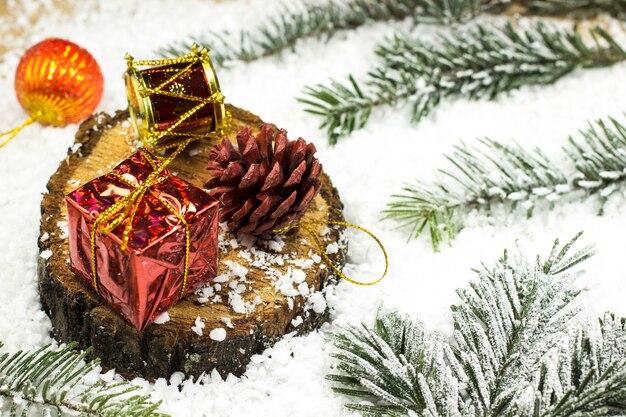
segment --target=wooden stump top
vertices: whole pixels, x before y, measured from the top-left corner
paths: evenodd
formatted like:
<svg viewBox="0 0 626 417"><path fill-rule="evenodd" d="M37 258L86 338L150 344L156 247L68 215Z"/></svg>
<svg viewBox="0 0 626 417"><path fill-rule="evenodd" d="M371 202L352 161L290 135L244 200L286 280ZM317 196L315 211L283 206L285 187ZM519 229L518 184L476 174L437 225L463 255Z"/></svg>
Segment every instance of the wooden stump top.
<svg viewBox="0 0 626 417"><path fill-rule="evenodd" d="M178 370L194 376L216 369L222 374L242 374L250 357L260 352L282 336L291 332L304 333L316 328L327 318L327 310L322 290L331 280L330 269L321 258L312 238L303 231L297 231L284 236L263 238L237 237L225 230L220 231L219 275L210 285L196 293L186 297L168 311L169 320L161 324L154 323L140 333L116 313L81 279L73 274L69 266L69 253L64 196L80 185L109 171L134 151L138 145L126 111L112 117L105 114L95 115L80 125L75 144L48 183L48 193L43 197L40 240L39 283L41 301L52 322L55 337L64 342L77 341L82 348L92 347L105 368L113 368L126 377L141 376L149 379L167 377ZM170 166L174 174L201 188L207 180L208 149L212 146L207 140L193 145ZM322 173L322 188L303 220L343 221L341 201L328 176ZM346 247L341 240L341 229L317 225L315 231L321 235L331 260L339 267L343 265ZM233 117L233 131L248 125L256 132L263 123L256 115L232 106L227 106ZM227 334L223 341L219 335Z"/></svg>

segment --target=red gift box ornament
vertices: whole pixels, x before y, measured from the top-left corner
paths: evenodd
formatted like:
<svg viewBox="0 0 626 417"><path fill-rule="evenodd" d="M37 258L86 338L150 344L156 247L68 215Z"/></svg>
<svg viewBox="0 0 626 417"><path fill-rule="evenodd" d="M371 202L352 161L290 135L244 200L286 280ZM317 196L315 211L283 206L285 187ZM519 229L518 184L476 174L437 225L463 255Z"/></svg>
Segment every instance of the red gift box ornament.
<svg viewBox="0 0 626 417"><path fill-rule="evenodd" d="M72 269L93 286L107 302L139 330L145 328L162 312L174 304L184 295L194 291L217 274L218 230L218 201L200 189L171 174L166 167L179 152L162 161L144 149L140 149L110 172L83 185L66 196L69 230L70 256Z"/></svg>

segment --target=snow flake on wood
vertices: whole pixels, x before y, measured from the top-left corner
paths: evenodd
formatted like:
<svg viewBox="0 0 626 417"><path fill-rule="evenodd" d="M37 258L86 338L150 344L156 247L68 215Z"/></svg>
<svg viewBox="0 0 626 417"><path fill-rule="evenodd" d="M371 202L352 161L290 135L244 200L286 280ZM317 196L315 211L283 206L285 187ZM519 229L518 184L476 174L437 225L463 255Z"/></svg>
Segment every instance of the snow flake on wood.
<svg viewBox="0 0 626 417"><path fill-rule="evenodd" d="M198 336L202 336L203 334L203 329L205 328L205 324L201 319L199 316L195 319L194 325L191 328L193 332L195 332Z"/></svg>
<svg viewBox="0 0 626 417"><path fill-rule="evenodd" d="M220 342L226 339L226 330L223 328L214 328L209 334L209 336L212 340Z"/></svg>
<svg viewBox="0 0 626 417"><path fill-rule="evenodd" d="M170 321L170 317L167 311L165 311L156 318L154 322L156 324L164 324Z"/></svg>
<svg viewBox="0 0 626 417"><path fill-rule="evenodd" d="M234 251L240 260L229 258L220 260L219 274L206 286L196 291L197 301L202 304L227 304L232 312L247 315L253 313L262 302L261 297L254 290L254 281L260 279L266 279L273 282L277 297L286 297L288 306L291 310L295 307L294 299L300 297L303 301L305 312L311 310L317 314L323 313L327 307L323 294L314 290L307 282L307 271L315 265L322 269L326 267L314 244L303 238L302 244L312 246L305 257L299 257L295 252L283 253L285 243L280 234L269 239L246 235L235 236L225 230L225 226L221 225L223 231L220 235L220 251L224 253ZM328 242L325 246L326 253L334 254L345 248L347 241L345 234L341 233L339 243L331 241L331 228L327 227L320 234L323 240ZM290 265L284 273L276 266ZM233 323L224 323L230 328Z"/></svg>

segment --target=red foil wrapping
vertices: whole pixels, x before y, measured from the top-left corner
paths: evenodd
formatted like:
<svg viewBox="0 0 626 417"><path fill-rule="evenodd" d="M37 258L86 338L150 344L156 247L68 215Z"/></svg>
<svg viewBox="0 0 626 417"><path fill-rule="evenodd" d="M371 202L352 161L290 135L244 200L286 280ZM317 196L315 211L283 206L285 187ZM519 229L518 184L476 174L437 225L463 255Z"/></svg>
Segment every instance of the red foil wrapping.
<svg viewBox="0 0 626 417"><path fill-rule="evenodd" d="M183 286L185 258L185 229L180 220L167 209L159 198L168 202L177 210L189 225L191 237L188 279L186 293L192 292L214 277L217 272L218 238L218 202L202 190L172 175L166 180L153 186L139 203L127 249L121 249L122 236L127 220L107 235L96 233L97 287L99 292L108 303L140 331L155 320L157 316L179 300ZM85 184L66 196L66 203L69 227L70 258L73 270L93 287L91 233L95 219L109 207L132 191L133 187L111 174L107 174ZM140 185L153 170L153 166L147 158L151 156L153 164L159 163L157 158L148 153L137 152L115 168L112 172L122 176L136 186ZM169 171L165 170L162 175L169 175Z"/></svg>

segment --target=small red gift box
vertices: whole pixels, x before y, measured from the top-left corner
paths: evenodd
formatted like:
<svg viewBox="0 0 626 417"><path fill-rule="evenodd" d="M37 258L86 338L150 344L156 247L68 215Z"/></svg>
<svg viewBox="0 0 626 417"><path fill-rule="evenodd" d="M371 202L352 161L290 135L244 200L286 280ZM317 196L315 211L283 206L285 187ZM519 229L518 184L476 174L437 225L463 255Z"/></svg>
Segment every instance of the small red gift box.
<svg viewBox="0 0 626 417"><path fill-rule="evenodd" d="M161 313L177 302L183 294L192 292L214 277L217 272L218 234L218 202L202 190L170 174L167 169L162 172L142 196L136 200L133 206L134 213L108 233L92 233L97 219L108 209L142 185L159 165L159 159L142 149L117 166L112 172L88 182L66 196L71 264L73 270L97 290L107 302L139 330L145 328ZM124 241L124 231L131 232ZM92 253L97 254L94 266ZM184 270L188 259L188 271ZM96 278L92 272L95 266Z"/></svg>

